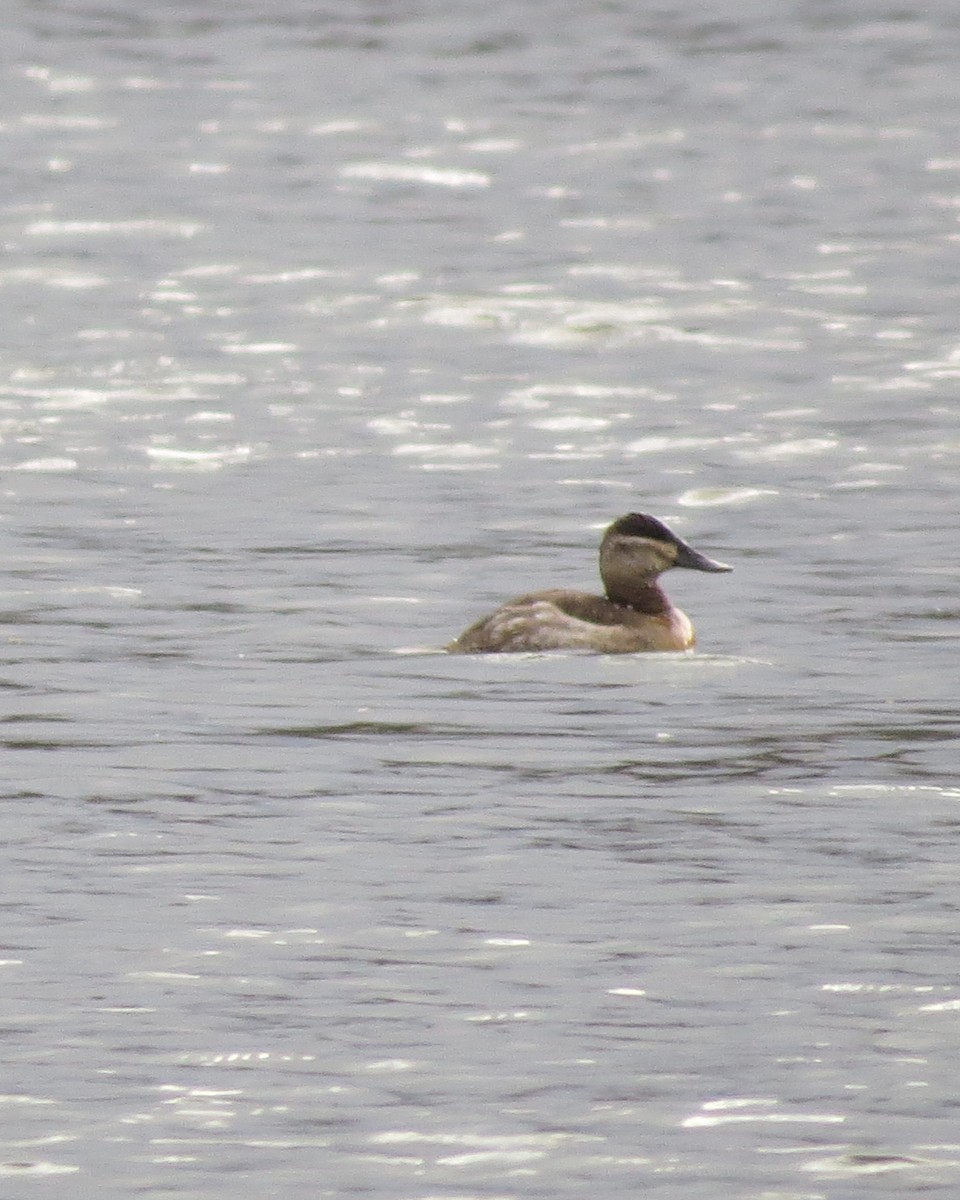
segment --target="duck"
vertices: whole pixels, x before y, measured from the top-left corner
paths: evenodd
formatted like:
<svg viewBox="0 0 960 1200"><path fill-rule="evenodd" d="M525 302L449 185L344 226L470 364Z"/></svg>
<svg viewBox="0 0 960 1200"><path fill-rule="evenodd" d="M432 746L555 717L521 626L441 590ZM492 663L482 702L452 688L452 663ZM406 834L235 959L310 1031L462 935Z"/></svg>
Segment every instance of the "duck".
<svg viewBox="0 0 960 1200"><path fill-rule="evenodd" d="M602 653L673 652L692 650L696 640L693 624L686 615L671 603L657 580L669 568L685 568L711 573L726 573L734 568L710 558L691 547L658 518L645 513L632 512L615 519L604 532L599 549L599 570L605 594L601 596L576 590L550 589L517 596L470 626L444 650L460 654L578 650Z"/></svg>

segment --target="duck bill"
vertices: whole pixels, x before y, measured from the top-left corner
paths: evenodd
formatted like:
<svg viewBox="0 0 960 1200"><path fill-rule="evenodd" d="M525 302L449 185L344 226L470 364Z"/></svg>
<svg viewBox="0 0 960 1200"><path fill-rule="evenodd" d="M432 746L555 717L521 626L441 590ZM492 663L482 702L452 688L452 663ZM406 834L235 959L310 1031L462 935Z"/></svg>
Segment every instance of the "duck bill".
<svg viewBox="0 0 960 1200"><path fill-rule="evenodd" d="M677 545L678 551L673 566L680 567L715 573L729 572L733 570L731 566L709 558L678 539Z"/></svg>

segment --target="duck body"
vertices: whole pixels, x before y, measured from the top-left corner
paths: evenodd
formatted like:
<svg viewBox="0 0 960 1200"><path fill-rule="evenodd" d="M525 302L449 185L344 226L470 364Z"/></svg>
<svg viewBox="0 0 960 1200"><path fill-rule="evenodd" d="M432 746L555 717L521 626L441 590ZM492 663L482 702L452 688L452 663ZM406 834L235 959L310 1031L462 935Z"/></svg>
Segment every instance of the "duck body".
<svg viewBox="0 0 960 1200"><path fill-rule="evenodd" d="M640 611L630 606L617 604L605 597L572 590L553 589L516 597L468 628L447 650L461 653L506 652L532 652L563 649L579 649L605 653L626 653L648 651L680 651L692 648L696 639L692 624L685 614L669 603L658 588L664 602L662 610Z"/></svg>
<svg viewBox="0 0 960 1200"><path fill-rule="evenodd" d="M614 522L605 532L600 549L600 571L606 594L601 596L575 590L553 589L517 596L471 626L445 649L454 653L533 652L555 650L587 650L600 653L626 653L689 650L696 642L691 620L670 602L656 578L665 570L675 566L710 572L725 572L733 569L695 551L657 519L646 514L630 513Z"/></svg>

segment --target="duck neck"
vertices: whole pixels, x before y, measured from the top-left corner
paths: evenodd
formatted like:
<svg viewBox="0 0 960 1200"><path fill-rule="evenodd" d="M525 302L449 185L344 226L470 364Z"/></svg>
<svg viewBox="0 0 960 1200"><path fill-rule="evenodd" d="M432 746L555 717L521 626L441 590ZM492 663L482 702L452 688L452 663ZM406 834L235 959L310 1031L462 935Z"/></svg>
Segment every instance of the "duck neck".
<svg viewBox="0 0 960 1200"><path fill-rule="evenodd" d="M613 603L630 608L645 615L659 615L669 611L670 603L661 587L654 581L639 582L633 581L629 585L608 583L606 588L607 596Z"/></svg>

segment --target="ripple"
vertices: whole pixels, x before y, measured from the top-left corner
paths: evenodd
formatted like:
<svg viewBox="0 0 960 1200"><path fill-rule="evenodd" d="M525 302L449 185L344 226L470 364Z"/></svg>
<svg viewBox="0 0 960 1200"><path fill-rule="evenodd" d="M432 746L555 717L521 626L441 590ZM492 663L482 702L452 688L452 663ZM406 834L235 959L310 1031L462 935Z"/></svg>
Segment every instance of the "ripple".
<svg viewBox="0 0 960 1200"><path fill-rule="evenodd" d="M482 188L490 186L491 178L487 173L474 170L432 167L410 163L368 162L359 162L346 165L340 169L340 176L350 179L363 179L381 182L395 182L414 183L453 188Z"/></svg>
<svg viewBox="0 0 960 1200"><path fill-rule="evenodd" d="M838 1177L874 1176L926 1165L924 1160L907 1156L864 1153L849 1153L812 1160L800 1168L808 1172Z"/></svg>
<svg viewBox="0 0 960 1200"><path fill-rule="evenodd" d="M679 505L686 507L706 507L739 506L767 496L774 496L779 494L777 489L746 487L726 487L693 489L681 494L676 501Z"/></svg>
<svg viewBox="0 0 960 1200"><path fill-rule="evenodd" d="M608 428L611 424L610 419L570 415L544 419L530 422L530 427L550 432L591 432Z"/></svg>
<svg viewBox="0 0 960 1200"><path fill-rule="evenodd" d="M29 236L47 236L104 235L139 236L148 234L189 239L194 237L204 228L201 222L181 220L142 219L120 221L84 220L53 220L48 219L31 222L24 231Z"/></svg>
<svg viewBox="0 0 960 1200"><path fill-rule="evenodd" d="M27 1175L46 1176L76 1173L80 1171L80 1166L55 1163L46 1161L9 1161L0 1163L0 1176L23 1176Z"/></svg>
<svg viewBox="0 0 960 1200"><path fill-rule="evenodd" d="M180 469L215 470L227 465L243 462L249 459L252 453L252 447L240 445L212 450L192 450L155 446L144 446L140 448L157 468Z"/></svg>
<svg viewBox="0 0 960 1200"><path fill-rule="evenodd" d="M681 1128L697 1128L714 1127L731 1124L756 1123L783 1124L837 1124L845 1122L846 1117L840 1114L818 1113L759 1113L745 1114L724 1114L718 1115L698 1114L681 1121Z"/></svg>
<svg viewBox="0 0 960 1200"><path fill-rule="evenodd" d="M79 465L76 459L61 457L48 457L28 460L14 465L9 469L20 471L42 473L56 473L71 472L77 470Z"/></svg>
<svg viewBox="0 0 960 1200"><path fill-rule="evenodd" d="M625 444L623 448L625 452L637 454L658 454L669 450L682 449L698 449L722 444L729 439L718 436L708 437L694 436L647 436Z"/></svg>
<svg viewBox="0 0 960 1200"><path fill-rule="evenodd" d="M296 344L285 342L261 342L257 343L243 343L225 344L220 349L225 353L258 355L296 352L299 348Z"/></svg>
<svg viewBox="0 0 960 1200"><path fill-rule="evenodd" d="M790 440L738 452L738 457L752 461L775 461L804 456L819 455L835 449L841 444L836 438L815 437Z"/></svg>

